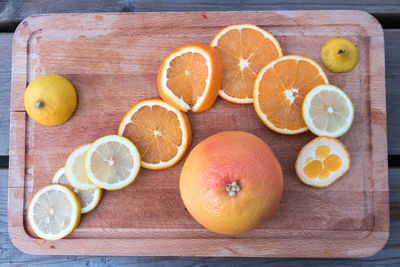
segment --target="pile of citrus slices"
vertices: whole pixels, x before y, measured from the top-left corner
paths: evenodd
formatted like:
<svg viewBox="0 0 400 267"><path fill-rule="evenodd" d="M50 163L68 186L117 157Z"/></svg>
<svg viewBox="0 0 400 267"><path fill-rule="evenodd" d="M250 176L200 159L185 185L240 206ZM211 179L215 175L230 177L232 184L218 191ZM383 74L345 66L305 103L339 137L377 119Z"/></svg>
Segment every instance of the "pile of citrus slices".
<svg viewBox="0 0 400 267"><path fill-rule="evenodd" d="M122 119L118 129L118 135L107 135L75 149L67 159L64 167L58 170L52 179L53 184L43 188L33 197L28 210L28 217L32 228L39 237L50 240L60 239L72 232L78 225L82 213L90 212L98 206L102 196L102 190L116 190L126 187L134 181L141 167L152 169L164 169L177 164L187 153L191 144L192 136L191 128L186 112L190 110L195 113L206 111L212 107L218 95L230 102L241 104L253 103L256 112L264 124L273 131L284 134L298 134L310 130L319 137L313 140L300 151L295 167L300 180L306 184L318 187L327 186L334 182L350 168L350 157L345 146L335 138L344 134L351 126L354 113L353 106L348 96L340 89L328 83L328 79L322 68L313 60L307 57L298 55L283 55L281 46L274 36L255 25L244 24L229 26L220 31L209 45L194 43L184 45L171 52L163 61L159 70L157 82L160 99L143 100L133 105Z"/></svg>

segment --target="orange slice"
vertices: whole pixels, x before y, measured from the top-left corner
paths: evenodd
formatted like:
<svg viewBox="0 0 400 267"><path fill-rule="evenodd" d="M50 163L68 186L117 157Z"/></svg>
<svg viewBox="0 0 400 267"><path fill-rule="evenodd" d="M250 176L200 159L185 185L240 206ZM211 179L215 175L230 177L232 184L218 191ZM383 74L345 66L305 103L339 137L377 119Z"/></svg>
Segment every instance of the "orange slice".
<svg viewBox="0 0 400 267"><path fill-rule="evenodd" d="M221 83L222 75L222 65L220 57L217 51L213 48L207 45L199 43L192 43L180 47L175 50L164 59L159 70L158 79L158 88L161 98L168 103L185 112L191 109L194 112L202 112L211 108L217 97Z"/></svg>
<svg viewBox="0 0 400 267"><path fill-rule="evenodd" d="M210 45L218 51L221 57L223 69L222 83L219 95L226 100L234 103L245 104L253 102L253 87L257 74L265 65L273 60L282 56L282 50L280 45L273 35L262 29L254 25L248 24L232 25L227 27L222 30L215 36Z"/></svg>
<svg viewBox="0 0 400 267"><path fill-rule="evenodd" d="M306 184L315 187L327 187L336 181L341 177L349 170L351 163L350 156L345 145L337 139L330 137L317 137L304 146L301 150L297 158L295 165L296 172L300 180Z"/></svg>
<svg viewBox="0 0 400 267"><path fill-rule="evenodd" d="M260 71L254 85L254 106L257 113L260 118L270 129L279 133L288 134L297 134L307 131L308 129L302 117L302 112L301 107L304 98L310 90L319 85L328 83L327 77L323 70L316 62L309 58L297 55L289 55L277 59L271 62Z"/></svg>
<svg viewBox="0 0 400 267"><path fill-rule="evenodd" d="M188 150L191 143L191 129L189 121L186 115L170 105L161 100L155 99L141 101L134 105L125 115L121 122L118 130L118 134L127 138L135 144L141 156L143 167L151 169L163 169L174 165L183 157Z"/></svg>

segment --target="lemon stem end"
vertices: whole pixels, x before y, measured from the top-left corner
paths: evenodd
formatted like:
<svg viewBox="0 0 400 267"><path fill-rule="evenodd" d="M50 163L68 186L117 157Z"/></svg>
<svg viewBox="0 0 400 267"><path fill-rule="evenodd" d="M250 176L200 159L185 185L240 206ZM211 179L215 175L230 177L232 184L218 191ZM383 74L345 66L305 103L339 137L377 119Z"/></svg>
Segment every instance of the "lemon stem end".
<svg viewBox="0 0 400 267"><path fill-rule="evenodd" d="M44 104L44 102L40 100L37 100L35 103L35 107L39 109L43 108Z"/></svg>

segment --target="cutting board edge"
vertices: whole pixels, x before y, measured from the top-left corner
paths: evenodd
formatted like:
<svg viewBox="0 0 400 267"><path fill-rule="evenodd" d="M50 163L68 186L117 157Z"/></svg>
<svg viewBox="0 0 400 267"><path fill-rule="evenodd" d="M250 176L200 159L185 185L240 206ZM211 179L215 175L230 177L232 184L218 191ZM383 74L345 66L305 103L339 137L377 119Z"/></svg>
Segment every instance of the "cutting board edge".
<svg viewBox="0 0 400 267"><path fill-rule="evenodd" d="M9 224L10 237L15 245L20 249L28 253L38 253L42 254L44 250L50 254L60 254L60 250L50 247L46 250L40 245L43 240L33 238L29 236L25 230L23 223L23 196L20 202L22 202L17 205L22 207L21 211L18 215L21 220L15 224ZM22 181L14 179L15 175L15 171L20 172L21 170L16 169L17 165L25 165L25 161L20 158L21 153L25 148L21 149L21 144L17 144L17 138L19 141L21 137L14 137L16 139L10 138L10 171L9 180L10 182L9 189L18 191L22 190L22 196L23 194L24 186L20 187L20 182L24 183L24 175L22 175ZM363 251L347 257L363 257L371 255L380 250L386 242L389 233L388 228L389 223L387 219L387 226L379 225L387 230L381 231L372 231L371 238L375 236L378 246L376 246L377 251L373 250ZM378 155L374 152L374 159L381 164L382 168L380 172L376 172L377 175L384 179L381 189L386 192L388 192L387 157L387 147L384 149L380 150ZM359 11L352 11L360 14L364 19L368 19L371 24L371 18L373 18L373 22L374 28L370 29L370 32L374 33L377 38L382 40L383 45L383 30L379 23L372 16L365 12ZM23 113L24 119L24 128L25 126L25 112L19 112L22 107L16 107L12 104L16 101L11 97L11 116L10 125L12 126L20 115L15 115ZM383 115L384 122L386 122L385 98L378 94L377 101L371 101L371 106L378 106ZM28 18L21 23L14 36L13 57L14 58L16 52L15 51L17 47L15 39L20 32L20 28L24 26L23 22L28 21L35 17L45 17L57 14L47 14L45 15L35 15ZM26 63L24 67L13 64L13 74L12 91L15 91L15 87L21 86L21 85L25 86L26 82L18 84L14 84L15 79L14 75L19 74L17 70L22 67L26 70ZM381 88L380 93L385 93L384 80L384 72L382 73L378 73L381 79L376 84L376 86ZM100 251L96 250L97 255L118 255L116 254L109 254L110 252L108 245L104 254ZM377 131L373 129L373 137L382 137L382 128ZM10 213L10 199L13 199L9 190L9 218L15 218L16 213ZM200 256L228 256L232 254L208 254L200 255L201 253L195 255ZM288 13L311 12L321 12L319 11L279 11L279 13ZM281 254L277 253L272 255L260 255L263 256L288 256L285 254ZM27 41L33 32L24 32ZM34 243L35 249L31 251L27 246ZM10 127L10 136L13 135L15 128ZM330 257L329 255L316 255L314 254L310 256ZM153 253L149 254L137 252L139 253L136 255L154 255ZM337 254L331 257L346 257L347 256ZM212 12L188 12L193 13L206 14ZM237 11L240 12L264 12L262 11ZM251 254L241 255L231 255L234 256L251 256ZM132 255L130 250L125 254L120 255ZM366 21L365 24L359 24L365 27L369 25ZM385 123L383 131L386 135L386 125ZM292 255L290 256L303 257L305 255ZM382 120L382 116L380 115L376 120ZM93 13L92 15L98 14L105 15L104 13ZM68 239L57 241L55 242L67 241ZM181 255L191 256L191 253ZM383 139L387 144L387 137ZM389 217L389 213L387 210L387 218ZM349 11L337 11L340 12L351 12ZM113 13L106 13L112 15L116 15ZM78 251L73 254L80 254ZM358 240L355 244L359 245ZM175 12L166 12L170 14ZM25 146L25 141L22 145ZM172 254L164 254L167 255L174 255ZM374 176L373 179L377 179ZM16 206L13 206L14 210ZM164 240L158 240L161 242ZM390 208L387 204L388 209ZM384 166L386 162L386 167ZM45 243L49 241L44 241ZM25 134L25 127L24 132Z"/></svg>

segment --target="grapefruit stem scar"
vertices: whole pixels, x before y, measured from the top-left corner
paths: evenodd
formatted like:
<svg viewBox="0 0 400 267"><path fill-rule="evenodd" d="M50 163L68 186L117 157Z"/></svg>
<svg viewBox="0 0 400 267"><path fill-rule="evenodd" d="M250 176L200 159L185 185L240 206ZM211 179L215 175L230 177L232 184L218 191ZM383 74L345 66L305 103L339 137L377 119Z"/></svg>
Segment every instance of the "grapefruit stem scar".
<svg viewBox="0 0 400 267"><path fill-rule="evenodd" d="M225 188L228 193L230 197L232 197L236 195L236 193L240 191L240 188L236 181L235 181L231 183L228 183Z"/></svg>

